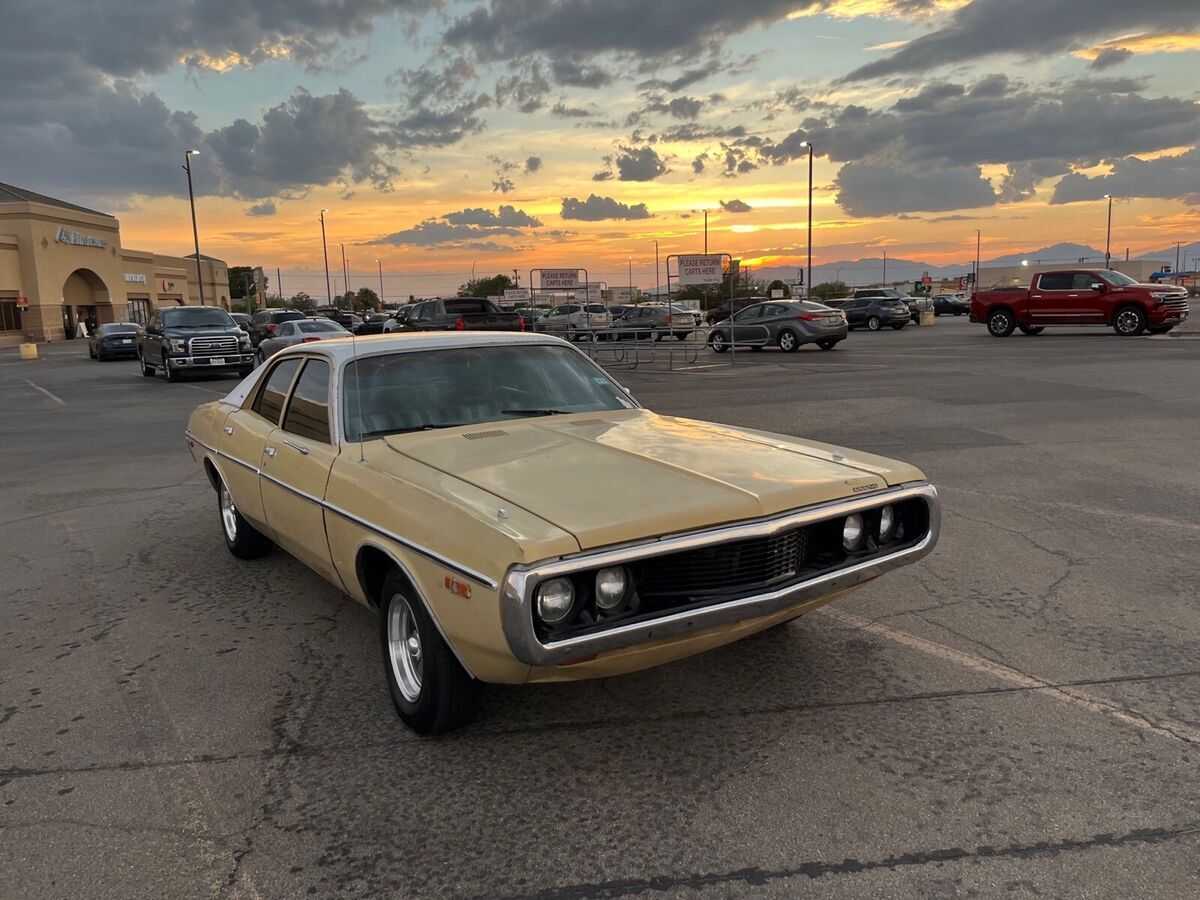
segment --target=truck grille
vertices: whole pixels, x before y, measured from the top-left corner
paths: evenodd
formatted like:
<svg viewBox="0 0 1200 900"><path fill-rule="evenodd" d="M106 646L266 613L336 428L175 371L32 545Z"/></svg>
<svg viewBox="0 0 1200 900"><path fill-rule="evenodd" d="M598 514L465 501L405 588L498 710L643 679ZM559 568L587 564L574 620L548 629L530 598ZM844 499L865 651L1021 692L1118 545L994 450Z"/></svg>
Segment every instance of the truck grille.
<svg viewBox="0 0 1200 900"><path fill-rule="evenodd" d="M1188 310L1187 293L1176 295L1170 295L1164 298L1163 305L1165 309L1173 313L1180 313Z"/></svg>
<svg viewBox="0 0 1200 900"><path fill-rule="evenodd" d="M190 356L197 357L230 356L238 355L238 338L234 336L220 336L218 337L198 337L190 340Z"/></svg>

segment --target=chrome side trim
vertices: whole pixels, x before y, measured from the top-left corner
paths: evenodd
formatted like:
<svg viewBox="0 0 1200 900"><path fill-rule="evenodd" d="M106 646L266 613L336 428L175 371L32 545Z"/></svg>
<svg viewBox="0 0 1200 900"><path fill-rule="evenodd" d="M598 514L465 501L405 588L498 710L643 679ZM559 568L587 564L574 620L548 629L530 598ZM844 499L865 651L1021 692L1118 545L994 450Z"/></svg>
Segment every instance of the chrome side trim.
<svg viewBox="0 0 1200 900"><path fill-rule="evenodd" d="M384 553L404 574L413 586L418 598L434 623L440 635L465 671L474 679L476 678L465 660L449 637L433 609L420 592L419 583L405 564L388 549L368 541L361 541L355 551L355 574L357 579L357 558L364 547L370 547ZM364 595L370 604L371 599L363 590ZM359 589L364 590L360 582Z"/></svg>
<svg viewBox="0 0 1200 900"><path fill-rule="evenodd" d="M539 666L550 666L573 659L711 627L763 616L854 586L893 569L915 562L932 551L939 537L941 513L936 489L925 482L893 488L854 499L822 504L763 521L746 523L614 549L584 553L541 564L513 567L506 576L501 605L501 623L514 656L522 662ZM740 539L766 536L791 528L857 512L910 498L923 498L929 509L929 531L918 544L777 590L623 625L617 624L608 630L543 644L536 636L533 621L533 588L545 578Z"/></svg>
<svg viewBox="0 0 1200 900"><path fill-rule="evenodd" d="M438 563L457 573L467 577L491 590L495 590L499 585L496 580L436 552L422 545L371 523L329 502L294 487L257 468L219 451L194 437L190 432L185 432L188 439L193 441L219 458L228 460L258 474L262 478L291 493L395 543Z"/></svg>

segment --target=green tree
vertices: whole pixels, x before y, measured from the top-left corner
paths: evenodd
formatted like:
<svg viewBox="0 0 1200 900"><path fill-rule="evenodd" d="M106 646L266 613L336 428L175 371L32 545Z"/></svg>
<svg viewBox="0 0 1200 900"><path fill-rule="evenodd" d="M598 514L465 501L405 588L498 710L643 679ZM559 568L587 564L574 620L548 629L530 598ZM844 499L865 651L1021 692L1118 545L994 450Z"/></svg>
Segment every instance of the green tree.
<svg viewBox="0 0 1200 900"><path fill-rule="evenodd" d="M813 286L812 291L813 296L821 300L826 300L843 296L848 293L848 289L846 285L840 281L819 283Z"/></svg>
<svg viewBox="0 0 1200 900"><path fill-rule="evenodd" d="M309 294L303 291L301 291L289 298L288 305L289 307L305 313L310 314L314 312L317 304Z"/></svg>
<svg viewBox="0 0 1200 900"><path fill-rule="evenodd" d="M503 294L504 290L513 288L516 286L512 278L502 273L489 278L472 279L460 286L457 293L461 297L484 297Z"/></svg>
<svg viewBox="0 0 1200 900"><path fill-rule="evenodd" d="M363 314L374 311L379 302L379 296L375 291L368 287L361 287L356 293L347 295L351 300L351 308L357 312Z"/></svg>
<svg viewBox="0 0 1200 900"><path fill-rule="evenodd" d="M772 296L774 291L782 289L784 298L791 298L791 292L789 286L780 279L775 279L768 284L766 289L768 296Z"/></svg>

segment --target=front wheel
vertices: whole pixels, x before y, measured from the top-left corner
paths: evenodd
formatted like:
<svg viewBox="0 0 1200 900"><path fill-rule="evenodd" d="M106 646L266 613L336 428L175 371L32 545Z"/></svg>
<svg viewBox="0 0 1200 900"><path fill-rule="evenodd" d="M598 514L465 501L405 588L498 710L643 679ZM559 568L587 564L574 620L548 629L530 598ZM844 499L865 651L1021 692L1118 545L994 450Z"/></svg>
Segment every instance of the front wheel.
<svg viewBox="0 0 1200 900"><path fill-rule="evenodd" d="M989 333L993 336L998 337L1006 337L1012 334L1015 328L1015 321L1012 313L1006 310L996 310L990 314L987 320L987 325Z"/></svg>
<svg viewBox="0 0 1200 900"><path fill-rule="evenodd" d="M782 330L779 335L777 341L780 350L791 353L796 351L799 346L799 341L795 333L789 330Z"/></svg>
<svg viewBox="0 0 1200 900"><path fill-rule="evenodd" d="M140 352L138 357L141 369L141 373L146 377L155 377L155 369L153 366L149 366L146 362L143 355Z"/></svg>
<svg viewBox="0 0 1200 900"><path fill-rule="evenodd" d="M1123 336L1139 336L1146 330L1146 316L1139 307L1129 306L1119 310L1113 322L1113 327L1117 334Z"/></svg>
<svg viewBox="0 0 1200 900"><path fill-rule="evenodd" d="M818 341L817 342L817 346L824 351L832 351L840 341L835 339L823 339Z"/></svg>
<svg viewBox="0 0 1200 900"><path fill-rule="evenodd" d="M1040 334L1045 330L1045 326L1030 326L1022 325L1018 327L1025 335L1032 336Z"/></svg>
<svg viewBox="0 0 1200 900"><path fill-rule="evenodd" d="M728 348L728 342L722 332L714 332L710 338L709 344L714 352L721 353L725 352Z"/></svg>
<svg viewBox="0 0 1200 900"><path fill-rule="evenodd" d="M247 522L238 510L224 481L218 483L218 505L223 534L227 548L233 555L241 559L254 559L264 555L272 548L272 541Z"/></svg>
<svg viewBox="0 0 1200 900"><path fill-rule="evenodd" d="M381 608L381 643L386 678L393 703L401 720L417 734L432 735L455 730L469 723L478 713L482 699L482 685L466 672L438 631L425 607L398 573L393 570L384 581Z"/></svg>
<svg viewBox="0 0 1200 900"><path fill-rule="evenodd" d="M878 331L882 325L882 320L877 316L870 316L867 320L866 324L868 329L871 331Z"/></svg>

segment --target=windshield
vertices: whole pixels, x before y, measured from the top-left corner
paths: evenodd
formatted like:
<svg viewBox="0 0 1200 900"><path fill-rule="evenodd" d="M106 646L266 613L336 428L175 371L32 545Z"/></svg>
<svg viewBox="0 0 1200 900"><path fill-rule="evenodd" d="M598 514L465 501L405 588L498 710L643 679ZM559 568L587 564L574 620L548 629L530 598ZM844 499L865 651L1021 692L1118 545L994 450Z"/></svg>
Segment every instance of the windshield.
<svg viewBox="0 0 1200 900"><path fill-rule="evenodd" d="M237 327L228 313L219 308L180 308L167 310L162 313L162 319L164 327Z"/></svg>
<svg viewBox="0 0 1200 900"><path fill-rule="evenodd" d="M1138 281L1123 273L1113 270L1104 270L1098 273L1098 274L1111 284L1115 286L1125 286L1138 284Z"/></svg>
<svg viewBox="0 0 1200 900"><path fill-rule="evenodd" d="M444 304L446 312L451 315L493 312L493 308L491 302L485 299L469 298L468 299L446 300Z"/></svg>
<svg viewBox="0 0 1200 900"><path fill-rule="evenodd" d="M346 366L344 380L344 419L347 441L399 433L547 415L633 408L634 404L621 387L574 349L549 345L486 346L388 354L357 359Z"/></svg>

